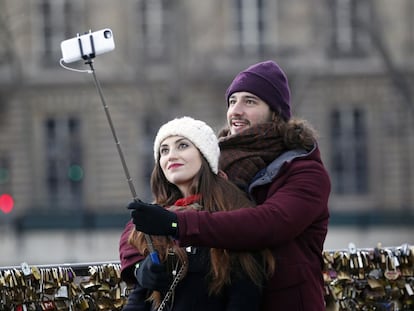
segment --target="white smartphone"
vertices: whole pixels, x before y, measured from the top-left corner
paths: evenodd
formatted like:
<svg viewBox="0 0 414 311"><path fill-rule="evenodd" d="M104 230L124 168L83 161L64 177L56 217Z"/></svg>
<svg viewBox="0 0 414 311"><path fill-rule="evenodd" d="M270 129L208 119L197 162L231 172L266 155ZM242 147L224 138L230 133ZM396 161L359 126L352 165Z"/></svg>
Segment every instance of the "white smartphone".
<svg viewBox="0 0 414 311"><path fill-rule="evenodd" d="M115 49L115 45L113 37L113 33L111 29L106 28L101 30L84 34L61 42L61 48L63 60L66 63L70 63L81 60L86 60L88 57L93 58L98 55L111 51Z"/></svg>

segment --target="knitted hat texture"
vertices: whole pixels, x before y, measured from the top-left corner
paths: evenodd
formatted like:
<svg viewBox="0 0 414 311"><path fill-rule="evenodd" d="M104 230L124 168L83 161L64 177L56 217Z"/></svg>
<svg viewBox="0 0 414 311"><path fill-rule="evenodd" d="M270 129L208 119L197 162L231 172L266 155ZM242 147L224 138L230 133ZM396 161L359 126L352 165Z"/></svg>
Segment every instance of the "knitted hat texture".
<svg viewBox="0 0 414 311"><path fill-rule="evenodd" d="M276 112L280 110L282 116L285 120L289 120L291 116L290 97L290 90L287 77L283 71L275 61L264 61L251 66L237 74L225 93L227 104L231 95L236 92L248 92L257 96L269 105L271 109Z"/></svg>
<svg viewBox="0 0 414 311"><path fill-rule="evenodd" d="M154 158L157 163L159 160L159 149L162 142L167 138L171 136L181 136L188 139L196 146L207 161L213 173L218 174L218 163L220 152L217 138L212 128L202 121L194 119L185 115L184 117L176 118L168 122L161 126L156 136L154 143Z"/></svg>

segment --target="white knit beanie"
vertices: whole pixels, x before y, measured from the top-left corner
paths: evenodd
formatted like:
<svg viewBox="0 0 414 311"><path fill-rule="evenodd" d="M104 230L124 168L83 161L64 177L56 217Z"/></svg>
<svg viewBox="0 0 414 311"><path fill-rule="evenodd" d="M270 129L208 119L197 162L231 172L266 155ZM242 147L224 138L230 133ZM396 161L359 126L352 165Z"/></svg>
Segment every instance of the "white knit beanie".
<svg viewBox="0 0 414 311"><path fill-rule="evenodd" d="M154 143L154 158L157 163L159 159L159 149L161 144L167 137L174 136L181 136L188 139L196 146L207 161L213 173L218 174L218 163L220 152L217 138L212 128L202 121L194 119L190 117L185 116L183 117L174 119L161 126L156 136Z"/></svg>

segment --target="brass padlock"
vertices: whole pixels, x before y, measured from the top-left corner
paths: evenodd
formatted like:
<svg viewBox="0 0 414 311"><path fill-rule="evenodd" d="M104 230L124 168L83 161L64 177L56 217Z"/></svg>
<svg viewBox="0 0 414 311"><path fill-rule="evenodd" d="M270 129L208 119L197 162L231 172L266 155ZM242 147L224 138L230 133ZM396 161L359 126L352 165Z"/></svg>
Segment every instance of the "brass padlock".
<svg viewBox="0 0 414 311"><path fill-rule="evenodd" d="M39 281L41 278L41 273L38 267L34 266L32 266L31 269L31 273L36 281Z"/></svg>
<svg viewBox="0 0 414 311"><path fill-rule="evenodd" d="M80 309L78 310L85 311L89 309L89 304L87 300L84 296L80 296L78 299L77 304L76 302L76 307Z"/></svg>
<svg viewBox="0 0 414 311"><path fill-rule="evenodd" d="M121 291L120 287L117 286L111 290L111 294L110 295L113 300L117 300L121 299Z"/></svg>

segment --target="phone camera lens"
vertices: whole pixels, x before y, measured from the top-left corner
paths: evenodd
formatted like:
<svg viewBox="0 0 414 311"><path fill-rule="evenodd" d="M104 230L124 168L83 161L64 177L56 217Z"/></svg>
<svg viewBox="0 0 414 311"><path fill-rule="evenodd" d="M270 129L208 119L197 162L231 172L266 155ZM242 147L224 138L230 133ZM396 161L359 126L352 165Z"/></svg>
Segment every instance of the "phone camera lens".
<svg viewBox="0 0 414 311"><path fill-rule="evenodd" d="M104 36L107 40L108 39L112 37L112 32L109 30L105 30L104 32Z"/></svg>

